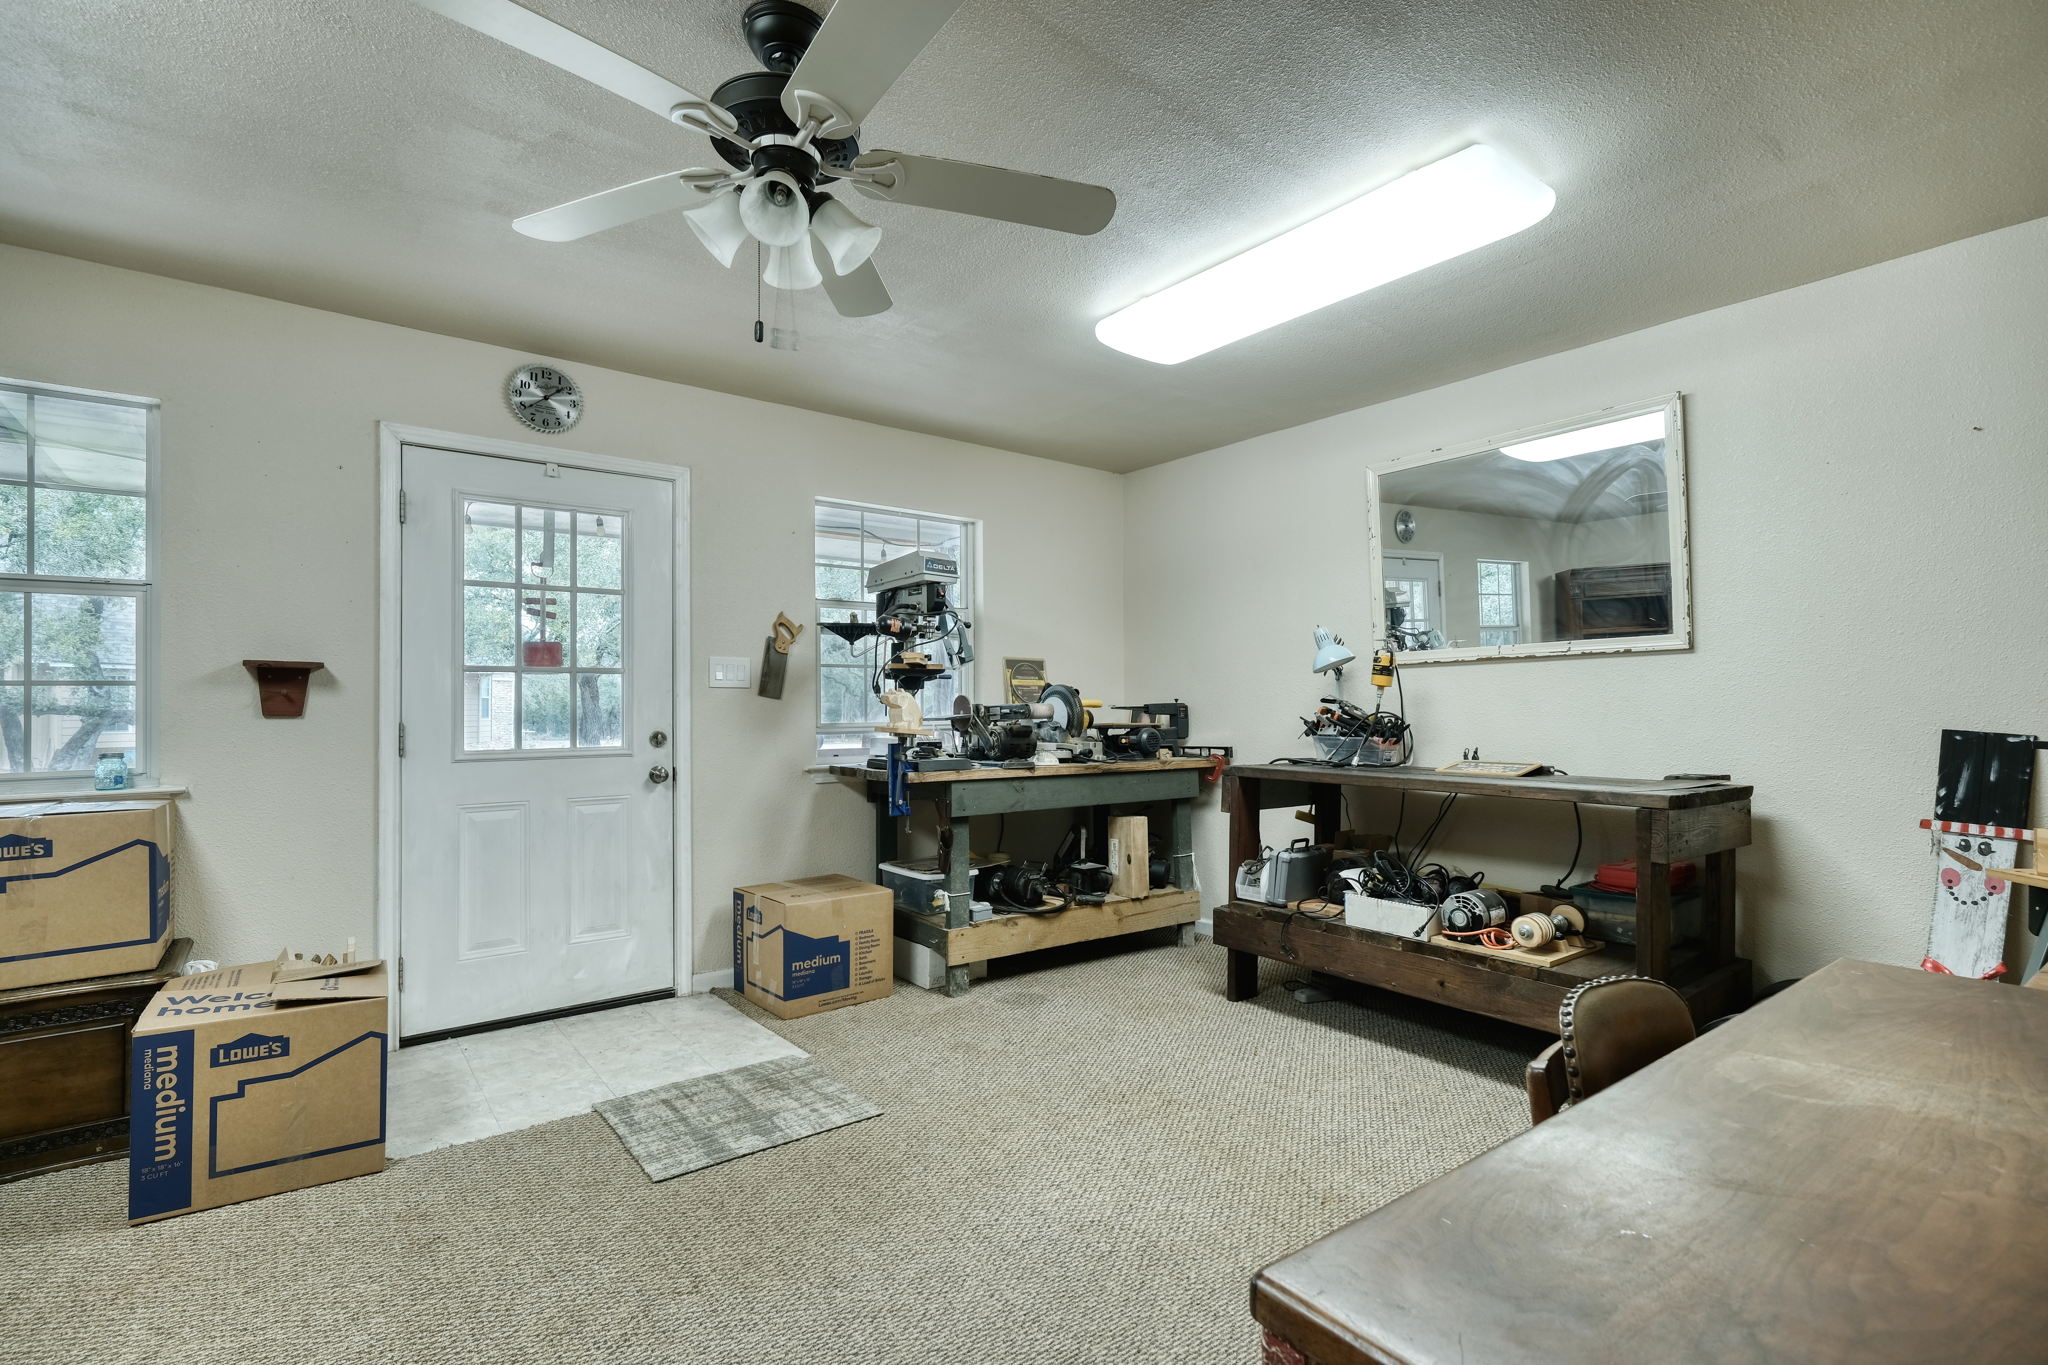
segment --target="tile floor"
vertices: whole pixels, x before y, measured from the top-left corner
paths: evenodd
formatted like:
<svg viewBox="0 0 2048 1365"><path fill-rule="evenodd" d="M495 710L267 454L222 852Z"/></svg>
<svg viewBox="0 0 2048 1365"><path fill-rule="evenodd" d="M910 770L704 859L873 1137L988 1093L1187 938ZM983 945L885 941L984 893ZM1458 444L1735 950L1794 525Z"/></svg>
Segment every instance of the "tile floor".
<svg viewBox="0 0 2048 1365"><path fill-rule="evenodd" d="M713 996L704 994L628 1006L401 1049L391 1057L387 1154L395 1159L583 1113L605 1099L802 1051Z"/></svg>

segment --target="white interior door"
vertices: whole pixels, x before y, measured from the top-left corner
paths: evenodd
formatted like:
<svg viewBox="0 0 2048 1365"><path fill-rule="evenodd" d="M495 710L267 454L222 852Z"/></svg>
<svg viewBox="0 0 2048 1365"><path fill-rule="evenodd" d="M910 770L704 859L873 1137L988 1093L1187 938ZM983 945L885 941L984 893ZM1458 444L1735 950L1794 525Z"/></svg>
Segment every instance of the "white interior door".
<svg viewBox="0 0 2048 1365"><path fill-rule="evenodd" d="M674 987L675 767L673 654L676 615L674 485L662 480L407 445L400 461L406 513L400 544L400 928L402 1029L408 1037Z"/></svg>

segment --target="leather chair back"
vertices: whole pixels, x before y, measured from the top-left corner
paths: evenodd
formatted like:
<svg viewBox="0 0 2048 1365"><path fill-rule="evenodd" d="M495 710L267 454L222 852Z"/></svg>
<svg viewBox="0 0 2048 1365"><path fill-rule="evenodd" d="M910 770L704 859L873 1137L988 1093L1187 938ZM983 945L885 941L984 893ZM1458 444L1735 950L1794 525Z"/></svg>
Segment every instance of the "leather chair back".
<svg viewBox="0 0 2048 1365"><path fill-rule="evenodd" d="M1682 994L1664 982L1633 976L1599 978L1574 988L1559 1006L1560 1048L1564 1065L1568 1102L1578 1102L1621 1080L1695 1038L1696 1034L1691 1014Z"/></svg>

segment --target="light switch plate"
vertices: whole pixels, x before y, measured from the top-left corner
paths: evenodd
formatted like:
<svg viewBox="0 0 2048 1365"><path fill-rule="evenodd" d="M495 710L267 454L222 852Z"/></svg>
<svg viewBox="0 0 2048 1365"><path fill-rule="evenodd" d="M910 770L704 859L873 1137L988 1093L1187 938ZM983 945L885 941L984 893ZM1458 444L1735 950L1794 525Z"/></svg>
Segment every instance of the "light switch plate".
<svg viewBox="0 0 2048 1365"><path fill-rule="evenodd" d="M709 672L708 685L713 688L746 688L752 685L751 674L751 659L744 657L726 657L714 656L709 659Z"/></svg>

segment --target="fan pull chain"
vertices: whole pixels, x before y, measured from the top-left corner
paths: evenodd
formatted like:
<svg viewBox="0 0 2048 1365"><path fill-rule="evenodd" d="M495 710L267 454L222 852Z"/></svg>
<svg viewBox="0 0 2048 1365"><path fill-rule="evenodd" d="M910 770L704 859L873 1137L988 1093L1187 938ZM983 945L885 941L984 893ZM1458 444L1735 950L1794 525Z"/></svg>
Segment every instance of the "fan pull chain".
<svg viewBox="0 0 2048 1365"><path fill-rule="evenodd" d="M756 318L754 323L753 338L757 344L765 341L765 330L762 314L762 248L757 239L756 246Z"/></svg>

